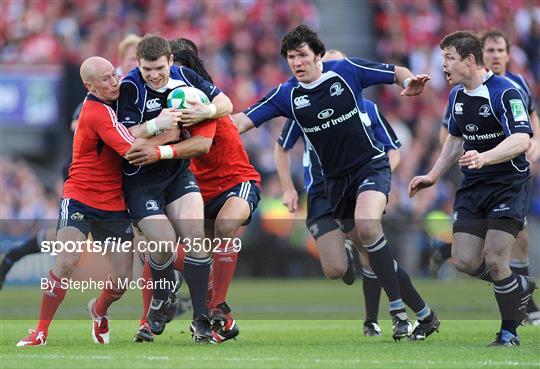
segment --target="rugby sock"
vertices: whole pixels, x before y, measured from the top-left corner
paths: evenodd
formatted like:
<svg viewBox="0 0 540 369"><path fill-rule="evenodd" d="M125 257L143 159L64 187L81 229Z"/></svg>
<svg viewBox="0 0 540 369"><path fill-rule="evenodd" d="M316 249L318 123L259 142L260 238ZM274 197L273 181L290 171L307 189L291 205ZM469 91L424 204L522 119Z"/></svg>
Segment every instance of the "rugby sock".
<svg viewBox="0 0 540 369"><path fill-rule="evenodd" d="M144 285L141 291L143 300L143 313L140 320L140 326L147 322L147 316L151 301L153 292L151 288L146 288L146 282L152 279L151 269L147 260L144 264L142 275L142 279L144 280Z"/></svg>
<svg viewBox="0 0 540 369"><path fill-rule="evenodd" d="M208 305L206 300L207 294L211 260L209 256L201 258L198 258L190 256L185 256L184 261L184 277L189 288L193 309L193 317L201 315L208 315Z"/></svg>
<svg viewBox="0 0 540 369"><path fill-rule="evenodd" d="M39 318L36 329L38 331L48 332L48 328L59 306L63 300L67 292L67 288L62 288L61 279L54 274L51 269L48 276L46 286L43 290L42 300L40 309Z"/></svg>
<svg viewBox="0 0 540 369"><path fill-rule="evenodd" d="M510 276L499 281L494 281L493 284L494 284L493 288L501 316L502 323L501 328L517 336L516 330L519 323L517 321L517 312L520 301L520 293L523 289L518 281L516 274L512 273Z"/></svg>
<svg viewBox="0 0 540 369"><path fill-rule="evenodd" d="M489 270L484 260L483 259L481 264L478 268L471 276L491 283L495 283L494 282L489 272Z"/></svg>
<svg viewBox="0 0 540 369"><path fill-rule="evenodd" d="M106 288L101 292L94 305L92 315L99 317L103 317L107 315L108 308L110 307L112 303L120 299L124 293L126 289L120 289L114 285L109 276L109 283L106 284Z"/></svg>
<svg viewBox="0 0 540 369"><path fill-rule="evenodd" d="M392 253L383 234L379 239L372 244L365 247L368 252L369 259L371 267L375 273L379 281L386 293L389 300L390 312L392 316L396 315L401 320L407 319L407 315L405 311L405 306L401 298L398 279L394 269Z"/></svg>
<svg viewBox="0 0 540 369"><path fill-rule="evenodd" d="M394 265L396 272L403 301L409 307L416 313L418 320L423 320L429 317L431 313L430 308L420 295L413 285L411 280L408 274L399 266L394 259Z"/></svg>
<svg viewBox="0 0 540 369"><path fill-rule="evenodd" d="M365 304L366 316L365 320L368 321L377 322L378 318L379 303L381 291L381 286L378 280L376 275L372 272L362 267L363 277L363 291Z"/></svg>
<svg viewBox="0 0 540 369"><path fill-rule="evenodd" d="M238 253L236 252L225 253L215 252L212 257L212 296L210 304L210 308L215 308L219 303L225 302L228 289L232 281L237 263Z"/></svg>
<svg viewBox="0 0 540 369"><path fill-rule="evenodd" d="M40 247L41 243L44 239L45 230L39 230L38 235L27 240L22 244L20 246L13 248L7 253L2 261L0 268L0 274L3 279L10 270L15 263L25 256L32 254L38 253L41 251Z"/></svg>
<svg viewBox="0 0 540 369"><path fill-rule="evenodd" d="M529 259L525 260L521 260L511 259L510 262L510 269L516 274L520 275L529 276ZM527 313L535 312L539 310L532 297L531 297L528 303L527 308Z"/></svg>
<svg viewBox="0 0 540 369"><path fill-rule="evenodd" d="M154 282L154 287L159 287L153 289L153 298L156 300L162 300L162 301L167 299L170 291L164 287L167 285L162 285L160 286L159 282L162 281L175 282L174 269L174 254L163 264L157 264L150 255L149 259L149 263L151 270L152 278Z"/></svg>

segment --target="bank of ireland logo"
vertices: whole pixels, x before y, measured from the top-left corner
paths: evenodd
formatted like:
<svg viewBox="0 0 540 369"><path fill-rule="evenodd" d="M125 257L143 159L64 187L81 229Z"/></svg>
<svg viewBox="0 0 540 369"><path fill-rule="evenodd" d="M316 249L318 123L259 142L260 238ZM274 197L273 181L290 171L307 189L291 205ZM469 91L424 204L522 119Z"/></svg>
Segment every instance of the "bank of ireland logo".
<svg viewBox="0 0 540 369"><path fill-rule="evenodd" d="M324 120L330 117L334 114L334 110L332 109L326 109L318 113L317 117L322 120Z"/></svg>
<svg viewBox="0 0 540 369"><path fill-rule="evenodd" d="M511 99L509 101L513 117L515 121L528 121L528 116L523 104L522 100L518 99Z"/></svg>
<svg viewBox="0 0 540 369"><path fill-rule="evenodd" d="M484 117L485 118L491 115L490 108L491 107L487 104L485 104L481 106L479 110L479 115Z"/></svg>
<svg viewBox="0 0 540 369"><path fill-rule="evenodd" d="M337 96L341 95L344 90L339 82L335 82L337 83L332 84L330 88L330 95L333 96Z"/></svg>
<svg viewBox="0 0 540 369"><path fill-rule="evenodd" d="M303 108L304 107L310 106L310 102L307 97L307 95L304 95L294 98L294 104L297 109Z"/></svg>
<svg viewBox="0 0 540 369"><path fill-rule="evenodd" d="M479 130L479 129L476 125L472 124L467 124L469 125L465 125L467 126L465 127L467 131L471 132L475 132Z"/></svg>
<svg viewBox="0 0 540 369"><path fill-rule="evenodd" d="M463 104L465 103L456 103L454 106L455 115L456 114L463 114Z"/></svg>
<svg viewBox="0 0 540 369"><path fill-rule="evenodd" d="M146 203L146 210L159 210L157 202L154 200L148 200Z"/></svg>

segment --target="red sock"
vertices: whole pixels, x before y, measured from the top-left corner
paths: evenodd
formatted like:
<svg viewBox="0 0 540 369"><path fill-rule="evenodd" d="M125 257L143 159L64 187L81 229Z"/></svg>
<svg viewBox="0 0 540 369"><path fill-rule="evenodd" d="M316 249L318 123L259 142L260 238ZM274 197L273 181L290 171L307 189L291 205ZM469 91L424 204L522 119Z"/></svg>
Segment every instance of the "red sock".
<svg viewBox="0 0 540 369"><path fill-rule="evenodd" d="M148 311L151 301L153 292L151 288L146 288L147 281L152 280L151 269L148 261L145 261L143 269L142 278L144 281L144 286L141 291L143 300L143 312L140 321L140 325L144 325L147 321L147 315Z"/></svg>
<svg viewBox="0 0 540 369"><path fill-rule="evenodd" d="M224 254L219 252L213 254L212 267L213 278L212 281L212 299L210 305L211 309L215 307L226 300L226 296L234 274L236 267L238 256L238 252L232 252Z"/></svg>
<svg viewBox="0 0 540 369"><path fill-rule="evenodd" d="M180 244L177 250L177 255L174 264L174 268L182 273L183 276L184 270L184 261L185 253L184 246L181 244Z"/></svg>
<svg viewBox="0 0 540 369"><path fill-rule="evenodd" d="M112 282L109 277L109 283L107 283L106 287L101 293L97 299L94 306L93 313L94 314L99 317L102 317L107 315L108 308L112 305L112 303L120 299L125 291L117 288Z"/></svg>
<svg viewBox="0 0 540 369"><path fill-rule="evenodd" d="M50 325L55 314L59 306L62 302L67 292L67 288L62 288L60 279L51 270L49 273L46 286L43 290L42 300L40 309L39 318L36 329L38 331L43 331L47 334L49 325Z"/></svg>

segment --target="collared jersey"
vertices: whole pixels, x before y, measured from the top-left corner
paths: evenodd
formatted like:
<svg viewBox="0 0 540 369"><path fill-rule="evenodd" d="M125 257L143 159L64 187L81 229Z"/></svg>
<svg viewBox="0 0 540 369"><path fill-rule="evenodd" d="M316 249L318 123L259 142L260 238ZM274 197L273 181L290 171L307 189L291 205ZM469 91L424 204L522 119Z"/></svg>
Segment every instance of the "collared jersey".
<svg viewBox="0 0 540 369"><path fill-rule="evenodd" d="M273 90L264 98L246 110L245 113L257 127L274 117L283 116L295 120L301 127L306 139L312 147L322 166L326 177L332 178L342 176L365 165L370 161L386 155L382 144L374 139L373 132L370 128L371 124L362 95L362 89L380 83L393 84L395 78L393 65L370 62L359 58L348 58L338 61L329 61L324 63L321 78L309 84L302 83L293 77Z"/></svg>
<svg viewBox="0 0 540 369"><path fill-rule="evenodd" d="M524 102L520 93L516 88L507 78L494 75L490 70L485 76L483 83L474 90L466 91L462 85L454 87L450 93L448 103L450 116L448 122L449 133L454 136L464 138L463 148L465 151L474 150L481 152L491 150L513 133L526 133L532 136L532 131L529 116ZM496 176L497 175L528 172L529 163L523 153L511 160L503 163L485 166L480 169L470 169L461 167L466 180L470 180Z"/></svg>
<svg viewBox="0 0 540 369"><path fill-rule="evenodd" d="M89 93L80 112L77 127L74 134L72 161L69 170L69 176L64 184L63 197L75 199L84 204L100 210L115 211L121 211L126 209L122 189L122 156L129 150L135 139L123 125L118 122L113 106L107 104Z"/></svg>

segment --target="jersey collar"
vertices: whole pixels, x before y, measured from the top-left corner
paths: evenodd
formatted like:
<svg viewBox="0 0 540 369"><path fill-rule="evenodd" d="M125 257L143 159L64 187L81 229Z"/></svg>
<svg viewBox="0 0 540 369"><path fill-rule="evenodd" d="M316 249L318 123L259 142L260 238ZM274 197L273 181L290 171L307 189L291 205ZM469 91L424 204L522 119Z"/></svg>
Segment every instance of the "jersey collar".
<svg viewBox="0 0 540 369"><path fill-rule="evenodd" d="M91 101L94 101L99 102L105 105L112 107L114 106L114 103L107 103L100 99L94 95L90 93L87 93L87 99Z"/></svg>

